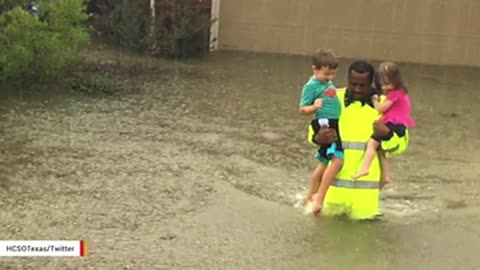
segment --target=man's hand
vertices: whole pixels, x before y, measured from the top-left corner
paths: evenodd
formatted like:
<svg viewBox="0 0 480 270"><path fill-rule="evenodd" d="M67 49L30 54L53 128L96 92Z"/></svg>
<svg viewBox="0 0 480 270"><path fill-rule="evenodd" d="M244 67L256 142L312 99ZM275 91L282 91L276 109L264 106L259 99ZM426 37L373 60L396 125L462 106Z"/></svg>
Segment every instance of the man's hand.
<svg viewBox="0 0 480 270"><path fill-rule="evenodd" d="M390 129L381 121L375 121L373 125L374 133L378 136L383 136L381 137L388 136L390 132Z"/></svg>
<svg viewBox="0 0 480 270"><path fill-rule="evenodd" d="M323 100L320 98L319 98L315 100L313 105L315 105L313 106L317 109L321 108L322 104L323 104Z"/></svg>
<svg viewBox="0 0 480 270"><path fill-rule="evenodd" d="M320 144L328 144L333 142L337 140L337 134L335 130L331 128L323 127L321 127L317 134L315 136L315 142L319 143Z"/></svg>

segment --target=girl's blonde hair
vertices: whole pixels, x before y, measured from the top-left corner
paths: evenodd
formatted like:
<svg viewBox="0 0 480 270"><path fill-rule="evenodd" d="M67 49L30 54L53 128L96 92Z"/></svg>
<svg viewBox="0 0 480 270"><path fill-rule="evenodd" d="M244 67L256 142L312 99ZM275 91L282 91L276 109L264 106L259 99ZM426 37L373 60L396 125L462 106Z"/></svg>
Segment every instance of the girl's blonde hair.
<svg viewBox="0 0 480 270"><path fill-rule="evenodd" d="M391 62L383 62L382 64L381 62L378 72L378 78L380 83L383 84L387 84L389 83L393 85L394 89L402 89L406 92L408 92L407 89L406 84L404 83L402 75L399 68L395 63Z"/></svg>

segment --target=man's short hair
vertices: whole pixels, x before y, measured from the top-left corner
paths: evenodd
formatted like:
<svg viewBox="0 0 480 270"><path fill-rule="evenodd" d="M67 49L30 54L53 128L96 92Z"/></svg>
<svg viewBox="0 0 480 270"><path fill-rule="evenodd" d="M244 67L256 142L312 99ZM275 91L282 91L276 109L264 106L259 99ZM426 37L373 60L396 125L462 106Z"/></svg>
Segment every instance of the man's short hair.
<svg viewBox="0 0 480 270"><path fill-rule="evenodd" d="M354 62L349 66L348 73L349 78L352 70L356 72L361 74L368 73L369 75L369 77L368 77L371 83L374 81L375 71L374 67L369 63L365 61L358 61Z"/></svg>
<svg viewBox="0 0 480 270"><path fill-rule="evenodd" d="M318 49L318 50L314 52L312 64L315 68L316 69L320 69L323 67L327 67L333 69L337 69L339 62L336 56L331 49Z"/></svg>

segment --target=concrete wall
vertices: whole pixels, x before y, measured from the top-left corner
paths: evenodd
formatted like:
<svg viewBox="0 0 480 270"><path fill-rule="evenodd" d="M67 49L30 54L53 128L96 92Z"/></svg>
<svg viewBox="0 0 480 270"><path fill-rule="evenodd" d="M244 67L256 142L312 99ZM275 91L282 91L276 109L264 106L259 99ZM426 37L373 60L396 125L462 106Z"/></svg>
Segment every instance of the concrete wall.
<svg viewBox="0 0 480 270"><path fill-rule="evenodd" d="M318 47L332 48L341 57L426 63L433 64L446 64L480 66L480 0L220 0L219 48L226 50L238 50L295 54L310 54Z"/></svg>

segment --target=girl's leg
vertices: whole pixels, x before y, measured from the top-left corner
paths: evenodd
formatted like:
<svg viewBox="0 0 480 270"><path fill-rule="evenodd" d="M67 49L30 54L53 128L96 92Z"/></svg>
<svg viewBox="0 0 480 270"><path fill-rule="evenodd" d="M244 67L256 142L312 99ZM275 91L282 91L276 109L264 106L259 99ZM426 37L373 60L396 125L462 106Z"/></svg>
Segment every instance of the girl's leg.
<svg viewBox="0 0 480 270"><path fill-rule="evenodd" d="M357 173L352 176L353 180L369 174L369 170L372 162L374 158L377 153L377 150L379 146L379 142L373 139L370 139L367 144L367 149L365 155L363 166L361 168Z"/></svg>
<svg viewBox="0 0 480 270"><path fill-rule="evenodd" d="M342 167L343 165L343 160L336 157L334 157L329 165L326 169L323 175L321 183L317 193L313 195L313 206L312 210L313 214L318 215L321 211L325 197L329 187Z"/></svg>
<svg viewBox="0 0 480 270"><path fill-rule="evenodd" d="M381 189L386 185L390 183L391 183L390 172L390 163L386 156L384 151L380 150L379 153L381 168L381 176L380 189Z"/></svg>
<svg viewBox="0 0 480 270"><path fill-rule="evenodd" d="M307 193L303 198L301 203L305 204L309 201L312 200L312 196L316 193L320 185L321 180L327 165L320 162L314 170L311 176L309 189Z"/></svg>

